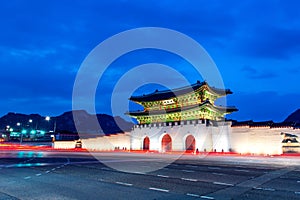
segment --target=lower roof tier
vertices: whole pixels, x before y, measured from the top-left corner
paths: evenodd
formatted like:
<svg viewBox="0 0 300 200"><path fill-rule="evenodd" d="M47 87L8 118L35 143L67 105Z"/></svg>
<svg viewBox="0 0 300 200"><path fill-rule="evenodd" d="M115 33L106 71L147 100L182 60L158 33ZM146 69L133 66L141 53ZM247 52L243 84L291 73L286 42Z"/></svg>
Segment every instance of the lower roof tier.
<svg viewBox="0 0 300 200"><path fill-rule="evenodd" d="M234 107L221 107L213 105L208 101L205 102L199 105L195 105L189 106L183 108L179 108L167 110L157 110L151 111L147 110L134 112L131 112L125 113L130 116L136 118L140 125L141 124L145 124L161 122L168 122L184 120L205 119L215 120L219 120L224 118L225 115L238 110Z"/></svg>
<svg viewBox="0 0 300 200"><path fill-rule="evenodd" d="M216 106L212 104L208 101L206 101L201 104L192 105L183 107L173 108L175 109L159 110L152 110L136 111L124 113L126 114L134 117L135 116L142 116L159 115L169 113L176 113L188 111L194 111L196 110L200 111L206 108L214 110L215 112L219 112L227 114L228 114L239 110L237 108L233 106L227 107Z"/></svg>

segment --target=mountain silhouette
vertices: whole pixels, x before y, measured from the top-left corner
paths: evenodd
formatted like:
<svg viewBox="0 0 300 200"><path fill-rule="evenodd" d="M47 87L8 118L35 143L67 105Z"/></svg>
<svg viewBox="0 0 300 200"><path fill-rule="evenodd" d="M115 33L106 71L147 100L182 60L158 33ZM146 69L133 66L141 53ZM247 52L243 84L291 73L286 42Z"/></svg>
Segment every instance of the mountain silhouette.
<svg viewBox="0 0 300 200"><path fill-rule="evenodd" d="M300 123L300 109L297 110L288 116L284 121L285 122L291 122Z"/></svg>
<svg viewBox="0 0 300 200"><path fill-rule="evenodd" d="M70 111L66 112L61 115L49 118L51 119L47 121L45 116L42 116L38 114L31 114L29 115L11 112L7 114L0 118L0 130L4 130L8 127L13 129L14 131L29 130L35 129L38 130L43 130L49 132L49 131L62 132L76 133L77 131L74 121L73 112L76 112L76 122L80 124L80 128L81 132L94 133L102 133L106 135L111 134L122 133L126 131L130 131L133 127L133 123L125 121L125 120L118 116L114 117L106 114L98 114L94 115L90 114L83 110L78 110L74 111ZM90 122L94 120L98 123L95 124L100 124L100 126L92 127Z"/></svg>

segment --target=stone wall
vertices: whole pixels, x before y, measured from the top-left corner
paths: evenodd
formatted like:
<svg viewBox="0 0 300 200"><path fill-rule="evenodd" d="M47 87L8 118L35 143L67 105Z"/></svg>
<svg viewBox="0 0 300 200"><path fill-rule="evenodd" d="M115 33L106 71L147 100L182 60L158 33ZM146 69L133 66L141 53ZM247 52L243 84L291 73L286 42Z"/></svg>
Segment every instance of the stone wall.
<svg viewBox="0 0 300 200"><path fill-rule="evenodd" d="M58 149L70 149L75 148L76 142L74 141L55 141L53 144L53 148Z"/></svg>
<svg viewBox="0 0 300 200"><path fill-rule="evenodd" d="M246 126L231 127L231 122L221 122L212 124L210 121L195 120L178 123L162 123L147 125L135 125L134 129L129 133L122 133L114 135L86 139L82 139L82 147L89 150L102 151L109 151L118 149L123 150L143 150L144 137L149 137L150 141L149 150L152 151L165 152L162 148L162 138L167 134L171 137L172 143L172 151L186 151L186 138L191 134L195 139L195 149L201 152L234 152L244 154L250 153L251 154L274 155L282 154L285 149L295 152L300 152L300 147L299 143L290 143L283 144L283 135L280 133L289 133L297 136L298 142L300 137L300 129L296 129L287 127L277 128L272 128L269 126L254 127ZM69 142L54 142L54 148L75 148L75 141Z"/></svg>
<svg viewBox="0 0 300 200"><path fill-rule="evenodd" d="M300 129L287 128L283 127L284 128L270 128L270 126L260 127L239 126L241 127L231 127L231 133L229 139L231 147L234 152L241 153L248 153L257 154L272 155L281 154L283 153L282 148L283 144L282 143L283 137L281 134L282 132L294 134L300 136Z"/></svg>
<svg viewBox="0 0 300 200"><path fill-rule="evenodd" d="M122 133L118 134L99 137L86 139L82 139L82 148L85 148L89 150L96 151L110 151L119 149L122 150L129 150L130 148L130 133Z"/></svg>
<svg viewBox="0 0 300 200"><path fill-rule="evenodd" d="M228 133L230 130L231 123L227 122L225 124L221 122L217 126L209 124L208 126L209 121L193 120L194 121L189 121L178 123L171 123L171 122L146 125L136 125L131 133L131 146L132 150L143 150L143 142L145 137L149 137L150 141L150 150L155 151L163 152L162 145L162 138L167 134L171 137L172 141L172 151L186 151L186 138L190 135L194 136L195 140L195 149L198 149L200 151L214 151L222 152L220 151L228 152L230 148Z"/></svg>

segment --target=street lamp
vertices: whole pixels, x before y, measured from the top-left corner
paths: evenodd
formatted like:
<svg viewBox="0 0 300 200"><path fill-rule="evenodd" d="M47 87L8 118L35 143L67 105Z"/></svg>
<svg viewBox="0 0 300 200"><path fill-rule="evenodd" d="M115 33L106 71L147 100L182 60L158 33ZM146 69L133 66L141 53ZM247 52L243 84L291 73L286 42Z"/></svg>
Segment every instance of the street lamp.
<svg viewBox="0 0 300 200"><path fill-rule="evenodd" d="M28 125L29 127L29 129L33 129L32 124L33 124L33 120L31 119L28 120L28 121L30 125Z"/></svg>
<svg viewBox="0 0 300 200"><path fill-rule="evenodd" d="M21 134L20 137L20 146L22 144L23 136L23 131L21 131L20 134ZM21 123L19 121L16 125L19 127L21 126ZM18 128L18 129L19 129L19 128Z"/></svg>
<svg viewBox="0 0 300 200"><path fill-rule="evenodd" d="M51 131L48 132L55 132L56 130L56 117L54 121L53 130ZM45 119L46 121L50 121L51 118L48 116L46 116Z"/></svg>

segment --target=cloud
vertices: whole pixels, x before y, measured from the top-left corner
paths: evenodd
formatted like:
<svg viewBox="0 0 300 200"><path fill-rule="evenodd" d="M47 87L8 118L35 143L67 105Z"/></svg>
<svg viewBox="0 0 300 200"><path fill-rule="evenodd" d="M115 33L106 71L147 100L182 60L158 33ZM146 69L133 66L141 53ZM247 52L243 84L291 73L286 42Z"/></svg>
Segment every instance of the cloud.
<svg viewBox="0 0 300 200"><path fill-rule="evenodd" d="M251 79L268 79L273 78L278 76L277 74L272 71L268 69L262 69L260 72L259 70L248 65L245 65L241 70L247 75L245 76Z"/></svg>
<svg viewBox="0 0 300 200"><path fill-rule="evenodd" d="M10 100L5 99L1 99L0 102L0 116L4 115L9 112L14 112L27 114L31 114L35 113L43 115L59 115L66 111L70 111L72 109L71 106L71 99L58 97L54 98L53 96L46 97L46 96L41 97L39 96L34 96L34 98L24 95L24 97L12 98L8 99Z"/></svg>
<svg viewBox="0 0 300 200"><path fill-rule="evenodd" d="M286 59L295 55L300 55L300 29L289 29L277 27L262 27L256 30L254 36L253 34L252 39L245 42L244 47L244 52L252 56L258 57L262 57L280 59Z"/></svg>
<svg viewBox="0 0 300 200"><path fill-rule="evenodd" d="M32 50L28 49L12 49L8 51L10 55L15 57L15 59L30 59L38 57L43 58L51 54L55 54L56 52L56 50L54 49L36 49Z"/></svg>
<svg viewBox="0 0 300 200"><path fill-rule="evenodd" d="M287 116L300 107L300 104L298 100L300 98L300 94L296 93L281 94L277 92L267 91L266 92L248 93L241 92L237 92L227 97L227 105L235 105L239 110L239 111L227 116L230 118L241 120L257 120L255 121L273 120L279 122L283 121Z"/></svg>

